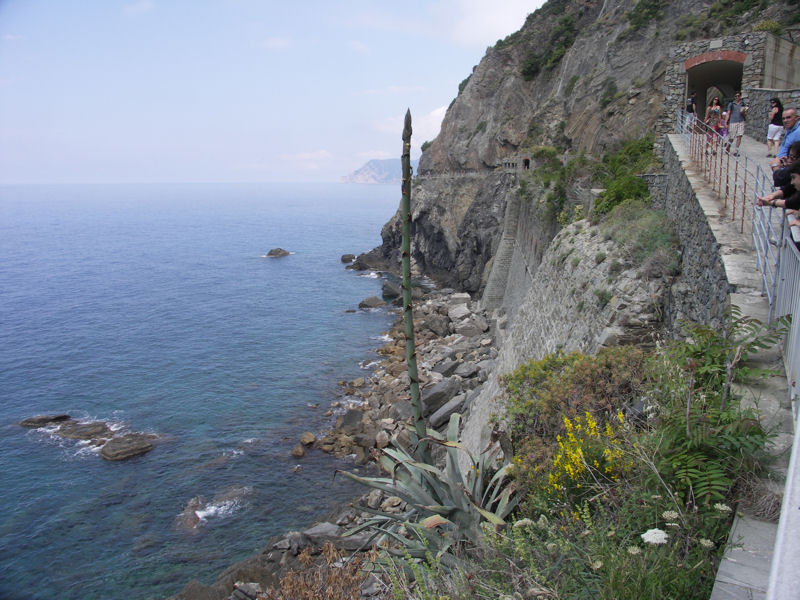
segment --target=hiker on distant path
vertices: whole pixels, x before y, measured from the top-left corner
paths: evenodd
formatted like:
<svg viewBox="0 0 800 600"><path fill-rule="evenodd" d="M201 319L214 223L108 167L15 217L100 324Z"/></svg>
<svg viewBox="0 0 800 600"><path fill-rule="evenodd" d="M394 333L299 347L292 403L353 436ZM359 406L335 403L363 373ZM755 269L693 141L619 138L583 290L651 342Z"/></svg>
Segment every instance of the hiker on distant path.
<svg viewBox="0 0 800 600"><path fill-rule="evenodd" d="M734 96L734 100L729 103L727 112L728 114L726 123L728 129L728 133L731 138L736 140L736 146L733 155L739 156L739 149L744 132L744 128L748 106L742 102L741 93L737 91Z"/></svg>
<svg viewBox="0 0 800 600"><path fill-rule="evenodd" d="M767 139L767 157L775 157L780 146L780 141L784 131L782 120L783 112L783 105L779 99L776 97L770 99L769 121Z"/></svg>
<svg viewBox="0 0 800 600"><path fill-rule="evenodd" d="M788 166L789 162L787 158L789 147L794 143L800 141L800 118L794 108L784 108L782 120L786 134L778 152L776 160L772 161L770 165L773 171L783 167Z"/></svg>

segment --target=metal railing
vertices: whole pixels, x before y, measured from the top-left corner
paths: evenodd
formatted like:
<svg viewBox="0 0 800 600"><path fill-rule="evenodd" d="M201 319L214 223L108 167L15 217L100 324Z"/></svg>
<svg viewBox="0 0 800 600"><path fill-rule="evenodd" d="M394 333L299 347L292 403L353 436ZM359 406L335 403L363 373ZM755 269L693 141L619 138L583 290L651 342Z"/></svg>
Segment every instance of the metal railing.
<svg viewBox="0 0 800 600"><path fill-rule="evenodd" d="M744 231L746 219L745 215L749 213L756 261L762 279L762 295L767 297L769 304L769 322L786 315L794 316L784 341L783 357L795 425L798 418L798 392L797 379L800 374L800 254L792 231L800 228L787 226L786 210L758 206L757 197L773 190L772 179L757 165L751 168L748 159L736 160L732 171L730 149L723 138L699 121L687 119L684 114L678 113L677 129L690 149L692 160L719 194L726 207L731 203L731 218L735 221L738 209L740 232ZM779 600L796 597L800 581L800 574L794 560L800 551L800 512L796 509L800 502L800 427L795 426L792 448L766 594L767 600Z"/></svg>
<svg viewBox="0 0 800 600"><path fill-rule="evenodd" d="M772 191L772 177L766 173L758 163L745 155L734 153L730 141L700 120L687 118L684 113L679 112L676 122L678 131L690 151L691 158L713 190L718 194L728 217L738 224L740 233L749 230L755 251L756 264L761 274L761 293L767 297L769 308L769 323L776 316L775 312L781 266L784 256L779 252L785 233L785 212L757 206L756 198Z"/></svg>

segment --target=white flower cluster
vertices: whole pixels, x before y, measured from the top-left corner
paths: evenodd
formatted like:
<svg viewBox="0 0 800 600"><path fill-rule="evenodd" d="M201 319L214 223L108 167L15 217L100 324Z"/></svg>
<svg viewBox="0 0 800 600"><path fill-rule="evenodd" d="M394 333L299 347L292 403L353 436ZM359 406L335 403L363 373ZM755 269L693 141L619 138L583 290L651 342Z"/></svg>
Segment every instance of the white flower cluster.
<svg viewBox="0 0 800 600"><path fill-rule="evenodd" d="M529 527L533 525L533 521L527 518L524 518L517 521L513 524L513 528L515 528Z"/></svg>
<svg viewBox="0 0 800 600"><path fill-rule="evenodd" d="M668 537L667 533L660 529L656 528L652 529L648 529L645 533L641 534L641 537L645 543L654 544L663 544L667 543Z"/></svg>
<svg viewBox="0 0 800 600"><path fill-rule="evenodd" d="M662 512L662 517L667 521L677 521L677 520L679 516L677 512L676 511L668 510L664 510L666 511Z"/></svg>
<svg viewBox="0 0 800 600"><path fill-rule="evenodd" d="M730 512L733 510L728 505L721 503L716 503L715 505L714 503L714 508L720 512Z"/></svg>

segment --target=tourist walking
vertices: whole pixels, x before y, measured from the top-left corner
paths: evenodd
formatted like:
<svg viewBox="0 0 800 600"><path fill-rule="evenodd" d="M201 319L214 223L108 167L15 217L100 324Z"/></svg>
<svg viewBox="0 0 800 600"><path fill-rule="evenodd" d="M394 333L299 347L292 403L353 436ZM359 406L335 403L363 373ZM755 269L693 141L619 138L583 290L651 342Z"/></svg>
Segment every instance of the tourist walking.
<svg viewBox="0 0 800 600"><path fill-rule="evenodd" d="M697 111L696 92L692 91L687 99L686 103L685 112L686 112L685 119L685 130L690 131L693 125L696 115Z"/></svg>
<svg viewBox="0 0 800 600"><path fill-rule="evenodd" d="M783 106L781 102L778 98L771 98L770 102L769 121L767 137L767 157L775 157L780 146L780 142L784 132L782 119L783 115Z"/></svg>
<svg viewBox="0 0 800 600"><path fill-rule="evenodd" d="M727 113L727 125L728 133L731 139L735 138L736 144L733 154L738 156L742 137L744 134L744 128L748 106L742 100L741 93L737 91L734 96L734 100L729 103Z"/></svg>
<svg viewBox="0 0 800 600"><path fill-rule="evenodd" d="M719 129L719 125L722 120L722 111L719 99L718 97L714 97L707 107L704 122L711 130L707 134L712 147L714 147L716 140L716 133Z"/></svg>

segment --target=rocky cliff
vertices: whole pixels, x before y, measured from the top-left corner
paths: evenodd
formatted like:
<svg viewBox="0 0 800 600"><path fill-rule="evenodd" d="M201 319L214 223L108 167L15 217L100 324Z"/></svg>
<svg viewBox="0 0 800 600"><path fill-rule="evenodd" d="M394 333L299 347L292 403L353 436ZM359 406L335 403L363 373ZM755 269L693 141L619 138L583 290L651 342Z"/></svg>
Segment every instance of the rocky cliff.
<svg viewBox="0 0 800 600"><path fill-rule="evenodd" d="M580 169L627 140L655 131L658 121L675 119L665 111L664 81L672 47L680 42L748 30L767 19L785 20L791 3L723 0L710 3L697 0L627 0L583 1L551 0L528 18L520 30L488 49L484 58L461 84L458 97L450 105L440 131L423 154L412 188L412 257L417 271L471 295L489 315L502 341L497 368L469 405L463 439L475 451L486 445L488 416L497 410L497 377L525 360L562 348L593 352L599 345L643 338L643 329L653 330L660 326L665 285L631 276L609 278L604 265L592 258L606 253L603 237L563 227L592 208L592 169ZM398 214L382 228L383 244L363 260L391 267L400 263L400 220ZM560 178L535 175L571 162L570 173ZM557 235L563 247L573 244L575 253L569 263L552 244Z"/></svg>
<svg viewBox="0 0 800 600"><path fill-rule="evenodd" d="M664 112L664 77L671 46L691 38L708 38L747 29L767 19L785 19L792 1L767 4L753 0L719 0L713 3L696 0L611 0L597 1L551 0L529 16L521 29L488 49L485 56L461 84L460 91L447 110L440 132L422 155L412 191L414 225L412 254L419 270L473 295L482 293L498 243L511 185L496 173L531 156L537 147L554 146L564 159L581 155L598 156L627 140L652 132L657 121L674 118ZM395 265L399 262L400 222L397 215L382 229L383 243L372 257ZM586 199L569 188L563 191L564 201L578 203ZM544 227L552 238L553 227ZM576 182L588 188L587 180ZM548 245L547 236L538 242Z"/></svg>

